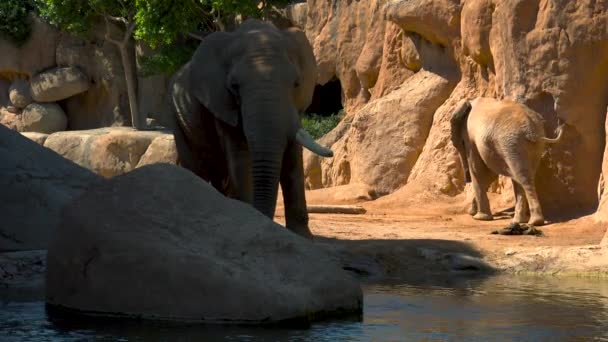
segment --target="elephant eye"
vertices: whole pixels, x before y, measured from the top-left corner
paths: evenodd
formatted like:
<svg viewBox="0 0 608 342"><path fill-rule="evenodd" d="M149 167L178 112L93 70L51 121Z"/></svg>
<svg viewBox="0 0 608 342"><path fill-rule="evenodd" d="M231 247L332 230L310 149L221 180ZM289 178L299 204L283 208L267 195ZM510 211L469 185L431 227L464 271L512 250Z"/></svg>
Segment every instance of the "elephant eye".
<svg viewBox="0 0 608 342"><path fill-rule="evenodd" d="M298 88L300 85L299 81L295 81L294 84L294 88Z"/></svg>

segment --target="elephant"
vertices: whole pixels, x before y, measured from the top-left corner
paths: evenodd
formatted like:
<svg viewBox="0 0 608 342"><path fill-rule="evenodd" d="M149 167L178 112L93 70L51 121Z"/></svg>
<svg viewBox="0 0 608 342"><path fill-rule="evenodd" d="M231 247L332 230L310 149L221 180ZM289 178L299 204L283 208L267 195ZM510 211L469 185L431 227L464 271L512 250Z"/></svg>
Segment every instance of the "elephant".
<svg viewBox="0 0 608 342"><path fill-rule="evenodd" d="M300 115L311 103L317 76L317 67L312 48L303 32L296 28L280 30L270 23L249 18L232 32L215 32L203 38L190 60L172 78L169 91L173 112L173 131L178 154L178 163L209 182L226 195L250 204L261 213L272 219L275 211L279 182L282 190L285 207L286 226L290 231L311 239L305 195L302 146L323 157L334 156L331 150L318 144L301 126Z"/></svg>
<svg viewBox="0 0 608 342"><path fill-rule="evenodd" d="M546 144L554 144L559 142L562 136L564 124L560 124L557 129L557 137L552 139L545 136L544 121L541 115L523 104L513 101L479 97L471 101L462 100L450 121L451 129L451 140L459 155L465 175L465 182L471 183L475 194L469 212L477 220L493 220L486 192L490 184L500 175L511 177L516 202L513 223L527 223L531 225L543 225L545 222L535 184L535 176Z"/></svg>

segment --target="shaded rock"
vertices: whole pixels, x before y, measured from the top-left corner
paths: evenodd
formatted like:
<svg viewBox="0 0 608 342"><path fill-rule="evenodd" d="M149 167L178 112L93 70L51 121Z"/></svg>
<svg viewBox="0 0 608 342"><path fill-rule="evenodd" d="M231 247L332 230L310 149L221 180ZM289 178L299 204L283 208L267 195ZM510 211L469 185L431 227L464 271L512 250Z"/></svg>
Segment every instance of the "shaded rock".
<svg viewBox="0 0 608 342"><path fill-rule="evenodd" d="M401 47L400 56L402 62L405 67L413 71L418 71L422 68L422 64L420 58L420 56L414 43L410 35L408 38L404 39L404 43Z"/></svg>
<svg viewBox="0 0 608 342"><path fill-rule="evenodd" d="M123 127L113 127L90 130L61 132L50 135L45 142L44 146L53 150L70 160L105 177L112 177L133 170L139 163L153 141L160 137L166 137L157 142L145 157L144 163L163 162L170 162L178 158L170 155L172 150L171 143L173 138L171 133L156 131L137 131L131 128Z"/></svg>
<svg viewBox="0 0 608 342"><path fill-rule="evenodd" d="M32 30L29 39L22 45L18 47L11 42L0 37L0 66L0 71L5 72L9 71L15 73L19 73L30 77L41 71L49 68L55 66L55 51L59 33L57 29L46 23L36 16L30 15L31 26Z"/></svg>
<svg viewBox="0 0 608 342"><path fill-rule="evenodd" d="M27 138L35 142L40 145L44 145L44 143L48 137L49 135L44 133L32 132L22 132L21 134Z"/></svg>
<svg viewBox="0 0 608 342"><path fill-rule="evenodd" d="M53 102L65 99L88 90L90 86L89 77L76 67L60 67L38 74L31 79L30 84L32 97L35 101L42 102Z"/></svg>
<svg viewBox="0 0 608 342"><path fill-rule="evenodd" d="M131 120L124 72L120 55L116 46L104 39L106 33L105 22L93 22L88 38L77 37L67 33L62 33L58 42L56 52L57 65L62 67L75 66L79 68L91 79L91 85L87 91L73 96L63 101L63 105L68 116L71 130L91 129L103 127L128 125ZM122 29L111 25L111 33L114 38L122 35Z"/></svg>
<svg viewBox="0 0 608 342"><path fill-rule="evenodd" d="M5 108L9 113L18 114L22 111L21 110L14 106L10 105Z"/></svg>
<svg viewBox="0 0 608 342"><path fill-rule="evenodd" d="M152 75L154 76L142 77L138 77L138 98L140 115L144 115L146 118L150 118L155 120L157 124L167 127L173 122L172 116L173 114L167 94L169 79L166 75Z"/></svg>
<svg viewBox="0 0 608 342"><path fill-rule="evenodd" d="M377 78L381 60L378 56L387 51L380 52L384 40L385 26L383 7L385 2L380 0L360 1L352 1L340 0L336 1L316 0L307 0L308 14L306 24L306 34L313 48L318 67L318 83L322 85L336 78L340 81L342 89L342 102L346 111L350 113L364 105L370 99L367 88L372 86Z"/></svg>
<svg viewBox="0 0 608 342"><path fill-rule="evenodd" d="M67 118L61 107L55 103L32 103L25 108L20 115L21 121L20 127L18 127L18 131L23 132L35 132L51 134L59 131L63 131L67 129Z"/></svg>
<svg viewBox="0 0 608 342"><path fill-rule="evenodd" d="M0 78L0 107L3 107L9 105L9 91L11 83L7 80Z"/></svg>
<svg viewBox="0 0 608 342"><path fill-rule="evenodd" d="M307 321L318 319L328 315L361 311L362 295L358 282L343 270L323 250L274 223L247 204L224 197L208 184L185 169L165 164L158 164L140 168L130 173L97 183L65 209L62 224L48 252L47 300L49 304L90 313L199 322L246 323L270 323L289 319Z"/></svg>
<svg viewBox="0 0 608 342"><path fill-rule="evenodd" d="M9 89L9 98L11 103L16 107L22 109L24 108L33 102L30 91L30 86L28 81L21 79L16 79L11 85Z"/></svg>
<svg viewBox="0 0 608 342"><path fill-rule="evenodd" d="M49 237L58 225L60 211L71 198L86 188L90 183L99 178L91 172L78 166L12 130L0 125L0 189L0 203L0 214L2 221L0 228L0 251L15 250L46 249Z"/></svg>

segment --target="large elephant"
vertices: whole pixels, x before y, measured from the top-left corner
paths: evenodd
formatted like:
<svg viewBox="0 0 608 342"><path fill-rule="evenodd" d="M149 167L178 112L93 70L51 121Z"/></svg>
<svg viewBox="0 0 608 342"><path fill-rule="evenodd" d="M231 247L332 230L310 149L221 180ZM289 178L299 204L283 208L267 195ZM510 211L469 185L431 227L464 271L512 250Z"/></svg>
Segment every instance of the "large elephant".
<svg viewBox="0 0 608 342"><path fill-rule="evenodd" d="M279 181L283 192L287 229L306 237L312 237L308 225L302 159L302 146L322 156L329 157L333 155L331 150L317 144L300 125L300 115L310 104L316 82L317 68L312 49L304 33L296 27L280 31L272 24L256 20L247 20L233 32L217 32L205 37L189 62L176 73L170 87L170 94L175 113L174 133L179 156L179 163L210 182L222 192L249 203L266 216L272 218L275 210Z"/></svg>
<svg viewBox="0 0 608 342"><path fill-rule="evenodd" d="M562 134L562 126L558 127L558 136L554 139L547 138L544 131L544 122L541 115L521 103L510 101L501 101L491 98L481 98L470 101L462 100L451 120L451 139L459 154L464 170L466 182L472 182L475 197L471 205L470 214L479 220L493 220L486 191L491 183L500 175L511 177L516 201L513 223L527 222L532 225L541 225L545 223L535 184L535 177L545 145L559 142Z"/></svg>

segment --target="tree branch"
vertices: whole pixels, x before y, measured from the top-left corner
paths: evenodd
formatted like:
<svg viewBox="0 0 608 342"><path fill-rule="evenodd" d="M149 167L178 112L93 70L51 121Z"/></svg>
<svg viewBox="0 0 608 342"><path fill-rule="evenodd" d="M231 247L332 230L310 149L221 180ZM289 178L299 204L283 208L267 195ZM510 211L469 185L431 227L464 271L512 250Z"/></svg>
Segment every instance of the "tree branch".
<svg viewBox="0 0 608 342"><path fill-rule="evenodd" d="M121 46L122 42L119 41L112 38L110 34L110 19L105 16L104 17L106 25L106 30L105 39L110 42L118 46Z"/></svg>
<svg viewBox="0 0 608 342"><path fill-rule="evenodd" d="M106 14L104 17L106 20L110 20L116 22L123 23L126 27L128 24L128 20L122 17L118 17L112 16Z"/></svg>
<svg viewBox="0 0 608 342"><path fill-rule="evenodd" d="M128 26L125 32L122 43L126 45L131 37L135 28L136 24L135 20L128 25Z"/></svg>

